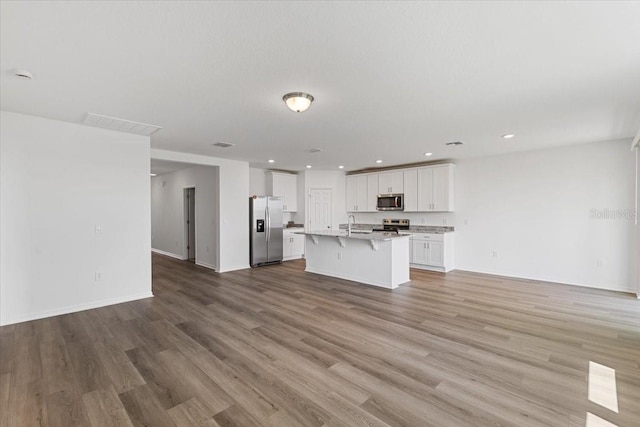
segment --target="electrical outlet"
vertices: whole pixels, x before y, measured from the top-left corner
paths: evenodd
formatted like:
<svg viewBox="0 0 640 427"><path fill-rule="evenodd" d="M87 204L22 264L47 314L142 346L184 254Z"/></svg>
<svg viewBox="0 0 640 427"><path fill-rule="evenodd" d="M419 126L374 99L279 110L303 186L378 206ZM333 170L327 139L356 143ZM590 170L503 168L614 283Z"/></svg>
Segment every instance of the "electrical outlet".
<svg viewBox="0 0 640 427"><path fill-rule="evenodd" d="M426 218L421 218L421 224L426 224Z"/></svg>
<svg viewBox="0 0 640 427"><path fill-rule="evenodd" d="M498 251L494 250L493 253L493 257L496 258L498 257Z"/></svg>
<svg viewBox="0 0 640 427"><path fill-rule="evenodd" d="M102 272L96 271L95 274L95 281L99 281L102 280Z"/></svg>
<svg viewBox="0 0 640 427"><path fill-rule="evenodd" d="M98 234L102 233L102 226L98 224L96 224L95 227L95 233Z"/></svg>
<svg viewBox="0 0 640 427"><path fill-rule="evenodd" d="M338 252L337 257L338 260L341 260L342 259L342 255L341 252Z"/></svg>
<svg viewBox="0 0 640 427"><path fill-rule="evenodd" d="M603 265L603 260L601 259L597 259L597 267L602 267Z"/></svg>

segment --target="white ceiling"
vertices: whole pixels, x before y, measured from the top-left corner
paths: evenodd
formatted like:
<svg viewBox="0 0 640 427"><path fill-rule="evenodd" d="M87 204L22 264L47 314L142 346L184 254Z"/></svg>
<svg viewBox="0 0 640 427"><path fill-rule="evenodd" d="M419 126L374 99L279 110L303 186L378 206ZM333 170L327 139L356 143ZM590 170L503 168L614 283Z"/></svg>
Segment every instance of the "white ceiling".
<svg viewBox="0 0 640 427"><path fill-rule="evenodd" d="M434 152L432 159L460 158L633 137L640 125L640 2L115 2L0 2L1 109L80 123L85 113L90 112L163 126L152 138L152 147L249 161L253 166L300 170L308 163L322 170L344 164L347 170L376 166L375 159L384 159L383 166L424 161L423 152ZM306 113L293 113L286 108L281 95L291 91L306 91L317 99ZM21 67L35 74L30 82L13 77L12 69ZM227 149L211 146L219 140L237 144ZM444 147L444 142L464 140L464 147ZM518 135L508 142L500 138L505 132ZM313 147L324 148L323 153L307 153Z"/></svg>

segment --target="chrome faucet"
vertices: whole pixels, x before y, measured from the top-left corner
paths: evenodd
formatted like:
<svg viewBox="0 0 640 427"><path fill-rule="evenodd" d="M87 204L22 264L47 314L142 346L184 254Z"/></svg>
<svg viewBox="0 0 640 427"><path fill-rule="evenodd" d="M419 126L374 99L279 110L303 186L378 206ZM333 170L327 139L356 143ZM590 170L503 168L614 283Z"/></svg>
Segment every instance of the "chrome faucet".
<svg viewBox="0 0 640 427"><path fill-rule="evenodd" d="M349 237L351 234L351 224L352 226L351 220L353 217L353 224L355 224L356 220L354 215L352 214L351 216L350 214L348 218L347 229Z"/></svg>

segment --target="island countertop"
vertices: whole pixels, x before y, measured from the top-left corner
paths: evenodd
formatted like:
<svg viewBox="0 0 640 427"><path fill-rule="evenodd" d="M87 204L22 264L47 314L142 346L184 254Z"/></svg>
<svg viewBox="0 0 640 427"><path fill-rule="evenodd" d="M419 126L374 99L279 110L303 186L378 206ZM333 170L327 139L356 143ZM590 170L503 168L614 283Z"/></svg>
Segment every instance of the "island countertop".
<svg viewBox="0 0 640 427"><path fill-rule="evenodd" d="M403 233L387 232L378 231L374 232L364 232L357 230L352 230L351 235L345 230L338 230L332 229L330 230L323 230L303 232L305 231L295 232L295 234L300 234L312 236L335 237L364 240L388 241L393 239L406 238L410 237L410 234Z"/></svg>

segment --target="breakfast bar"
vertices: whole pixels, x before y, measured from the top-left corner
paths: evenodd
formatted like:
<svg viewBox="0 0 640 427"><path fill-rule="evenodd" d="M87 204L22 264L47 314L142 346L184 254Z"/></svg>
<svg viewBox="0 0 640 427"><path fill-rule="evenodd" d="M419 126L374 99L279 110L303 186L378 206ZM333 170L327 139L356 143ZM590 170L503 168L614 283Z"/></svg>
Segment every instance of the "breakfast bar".
<svg viewBox="0 0 640 427"><path fill-rule="evenodd" d="M410 281L409 270L410 258L409 235L389 232L372 232L366 233L350 232L343 230L327 230L325 231L299 232L306 235L305 257L306 261L306 271L318 274L349 280L385 288L392 289Z"/></svg>

